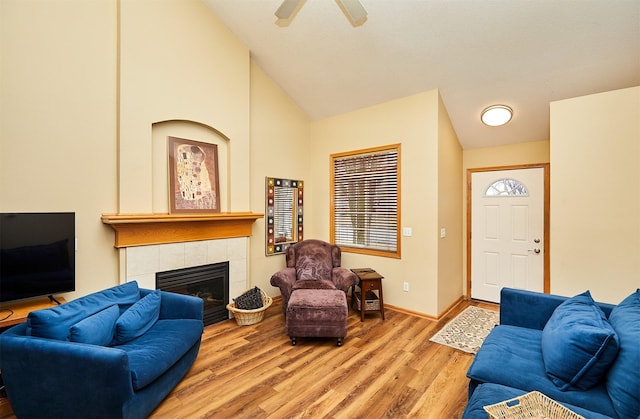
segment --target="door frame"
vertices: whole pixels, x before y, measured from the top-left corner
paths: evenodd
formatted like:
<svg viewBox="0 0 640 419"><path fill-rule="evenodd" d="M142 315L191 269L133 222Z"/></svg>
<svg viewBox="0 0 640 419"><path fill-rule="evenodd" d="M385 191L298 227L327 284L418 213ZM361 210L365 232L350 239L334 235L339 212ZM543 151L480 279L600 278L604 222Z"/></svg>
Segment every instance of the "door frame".
<svg viewBox="0 0 640 419"><path fill-rule="evenodd" d="M472 223L471 210L472 212L472 194L471 190L472 174L478 172L503 171L520 169L543 168L544 178L543 226L544 230L543 275L543 285L544 293L550 294L550 237L549 232L550 198L550 163L539 163L537 164L530 164L488 167L480 168L471 168L467 169L466 190L466 215L467 219L466 226L466 286L466 293L467 299L471 299L472 269L471 263L472 257L471 251L472 245L471 241Z"/></svg>

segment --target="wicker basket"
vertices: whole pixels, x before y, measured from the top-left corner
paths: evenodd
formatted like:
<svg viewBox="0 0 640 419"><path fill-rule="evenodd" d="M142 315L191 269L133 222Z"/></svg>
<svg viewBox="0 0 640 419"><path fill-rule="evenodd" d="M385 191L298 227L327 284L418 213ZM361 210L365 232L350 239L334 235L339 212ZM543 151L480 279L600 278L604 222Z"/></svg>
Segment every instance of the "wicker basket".
<svg viewBox="0 0 640 419"><path fill-rule="evenodd" d="M583 416L579 415L558 403L541 393L536 391L532 391L521 396L492 405L484 406L484 409L487 413L489 419L585 419Z"/></svg>
<svg viewBox="0 0 640 419"><path fill-rule="evenodd" d="M251 325L259 322L263 320L265 311L272 303L272 298L265 294L264 291L260 290L262 295L263 307L256 309L249 310L239 309L235 307L235 302L229 303L226 307L229 311L233 313L235 319L238 325Z"/></svg>
<svg viewBox="0 0 640 419"><path fill-rule="evenodd" d="M365 311L376 311L380 310L380 302L378 296L372 291L367 291L365 294L366 297L365 302ZM361 309L361 291L356 291L354 292L356 303L356 308L359 312Z"/></svg>

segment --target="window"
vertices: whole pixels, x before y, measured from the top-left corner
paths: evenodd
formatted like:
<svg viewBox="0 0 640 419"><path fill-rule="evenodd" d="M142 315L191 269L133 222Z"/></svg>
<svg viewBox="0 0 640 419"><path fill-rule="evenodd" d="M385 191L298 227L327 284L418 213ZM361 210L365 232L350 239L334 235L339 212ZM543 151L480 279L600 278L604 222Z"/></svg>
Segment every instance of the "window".
<svg viewBox="0 0 640 419"><path fill-rule="evenodd" d="M275 242L289 242L293 241L294 219L294 206L295 202L294 191L289 185L285 185L285 187L277 186L274 187L274 228Z"/></svg>
<svg viewBox="0 0 640 419"><path fill-rule="evenodd" d="M400 144L331 155L331 225L330 240L346 251L400 258L399 226L400 222L399 198L400 184Z"/></svg>
<svg viewBox="0 0 640 419"><path fill-rule="evenodd" d="M486 189L485 194L486 197L504 196L529 196L526 186L519 181L515 179L508 178L504 178L495 181Z"/></svg>

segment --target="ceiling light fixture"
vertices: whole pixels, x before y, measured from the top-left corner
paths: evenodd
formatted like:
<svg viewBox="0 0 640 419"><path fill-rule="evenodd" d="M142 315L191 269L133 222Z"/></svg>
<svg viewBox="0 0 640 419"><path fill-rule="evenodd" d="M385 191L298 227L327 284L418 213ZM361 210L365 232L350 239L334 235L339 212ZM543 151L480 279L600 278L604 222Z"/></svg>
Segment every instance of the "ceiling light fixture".
<svg viewBox="0 0 640 419"><path fill-rule="evenodd" d="M361 25L367 20L367 12L359 0L336 0L336 2L354 28ZM291 19L293 19L302 6L306 3L306 0L284 0L276 11L275 16L282 22L278 23L281 26L287 26Z"/></svg>
<svg viewBox="0 0 640 419"><path fill-rule="evenodd" d="M503 125L507 123L511 120L513 114L513 110L509 106L503 105L494 105L484 109L481 114L481 119L484 124L490 126L499 126Z"/></svg>

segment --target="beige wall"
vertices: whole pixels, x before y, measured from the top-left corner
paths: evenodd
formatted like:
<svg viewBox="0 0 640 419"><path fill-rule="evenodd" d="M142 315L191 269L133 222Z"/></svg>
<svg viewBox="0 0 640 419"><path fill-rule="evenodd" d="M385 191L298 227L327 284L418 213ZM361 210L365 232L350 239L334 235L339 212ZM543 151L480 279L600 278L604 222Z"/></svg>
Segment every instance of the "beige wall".
<svg viewBox="0 0 640 419"><path fill-rule="evenodd" d="M462 192L459 188L462 181L462 158L463 152L440 95L438 101L438 136L439 140L438 157L438 228L437 236L438 240L438 315L444 312L463 295L462 280L463 276L462 253L463 234L462 215ZM444 229L445 238L441 236L442 229Z"/></svg>
<svg viewBox="0 0 640 419"><path fill-rule="evenodd" d="M305 238L329 239L329 154L401 142L402 194L402 225L412 227L413 237L402 237L402 260L343 253L343 265L349 267L372 266L384 274L385 303L435 316L447 308L461 296L462 271L461 264L461 193L450 193L460 186L462 175L462 151L441 99L437 91L432 91L312 123L281 89L257 65L251 64L251 154L252 212L264 212L264 176L301 179L305 180ZM284 255L264 257L264 219L254 223L251 245L251 286L257 285L273 296L280 293L269 284L270 275L284 266ZM450 233L446 239L439 239L439 225L446 227ZM410 292L404 293L401 287L404 281L410 282Z"/></svg>
<svg viewBox="0 0 640 419"><path fill-rule="evenodd" d="M45 1L1 0L0 5L0 18L2 58L0 64L0 211L32 212L45 211L72 211L76 213L76 232L78 243L76 258L76 294L82 295L117 283L117 253L113 247L113 232L100 222L100 213L117 211L116 109L117 47L117 3L109 1Z"/></svg>
<svg viewBox="0 0 640 419"><path fill-rule="evenodd" d="M500 146L464 150L463 155L463 170L479 168L544 163L549 163L549 141L544 141L526 142ZM466 187L466 179L464 179L465 185Z"/></svg>
<svg viewBox="0 0 640 419"><path fill-rule="evenodd" d="M617 303L640 286L640 187L640 87L637 87L560 101L551 103L551 293L573 296L589 288L596 300Z"/></svg>
<svg viewBox="0 0 640 419"><path fill-rule="evenodd" d="M310 122L306 116L297 106L256 64L251 64L251 155L250 159L251 175L251 211L258 213L265 213L265 176L303 180L305 192L312 190L314 185L310 178L310 159L309 132ZM254 223L252 231L250 269L250 286L258 286L271 296L279 295L279 288L272 287L269 282L271 275L285 266L284 254L265 256L265 219L260 219ZM312 198L307 193L304 197L304 216L305 224L313 222ZM312 238L311 233L305 229L305 237Z"/></svg>
<svg viewBox="0 0 640 419"><path fill-rule="evenodd" d="M1 0L0 5L2 59L0 63L0 96L2 103L0 118L0 211L76 211L78 246L76 257L76 292L65 297L74 298L118 283L118 253L114 248L114 231L99 220L102 213L125 212L152 212L154 179L152 127L157 123L169 120L188 120L219 131L228 144L226 173L221 174L229 192L224 201L228 211L250 211L250 79L250 53L200 0L137 1L33 0Z"/></svg>
<svg viewBox="0 0 640 419"><path fill-rule="evenodd" d="M119 212L124 213L149 213L153 211L153 192L152 124L169 120L191 121L217 130L228 140L227 152L218 158L229 160L227 173L220 173L220 181L227 184L228 196L223 197L223 211L247 211L249 207L249 102L249 51L200 0L178 0L152 2L132 0L121 0L120 44L119 159L120 190Z"/></svg>
<svg viewBox="0 0 640 419"><path fill-rule="evenodd" d="M402 259L388 258L349 253L343 253L343 265L350 267L370 267L379 271L385 278L383 282L385 303L406 309L434 316L438 314L438 300L439 196L439 148L440 104L438 90L426 92L311 123L311 180L313 187L307 194L312 196L314 210L313 219L309 221L308 236L327 240L329 236L329 155L334 153L399 143L401 144L401 226L412 227L412 237L401 237ZM409 292L402 292L403 281L409 282ZM450 238L459 242L457 237Z"/></svg>
<svg viewBox="0 0 640 419"><path fill-rule="evenodd" d="M264 176L299 178L305 181L305 237L329 238L329 154L396 143L401 143L402 177L402 226L411 227L414 235L402 238L402 260L345 253L345 266L371 266L384 274L386 303L425 314L438 315L466 289L457 265L461 251L464 271L465 234L456 218L466 225L465 171L469 168L551 162L552 196L552 292L571 295L590 287L600 299L616 302L636 286L640 253L638 216L639 101L637 88L552 103L551 153L548 141L461 151L437 90L430 91L313 123L250 59L249 52L200 0L135 1L35 0L1 0L0 5L2 59L0 63L0 211L76 211L77 223L77 290L71 297L118 284L118 262L111 229L100 222L102 212L147 212L155 209L154 164L152 127L166 121L193 121L221 134L228 165L221 175L228 191L223 210L264 212ZM264 257L264 220L254 224L249 263L250 281L276 296L277 291L268 284L269 276L284 264L283 256ZM401 291L404 280L410 283L409 293ZM446 239L439 238L441 227L448 229ZM456 183L462 187L460 193L453 193Z"/></svg>

